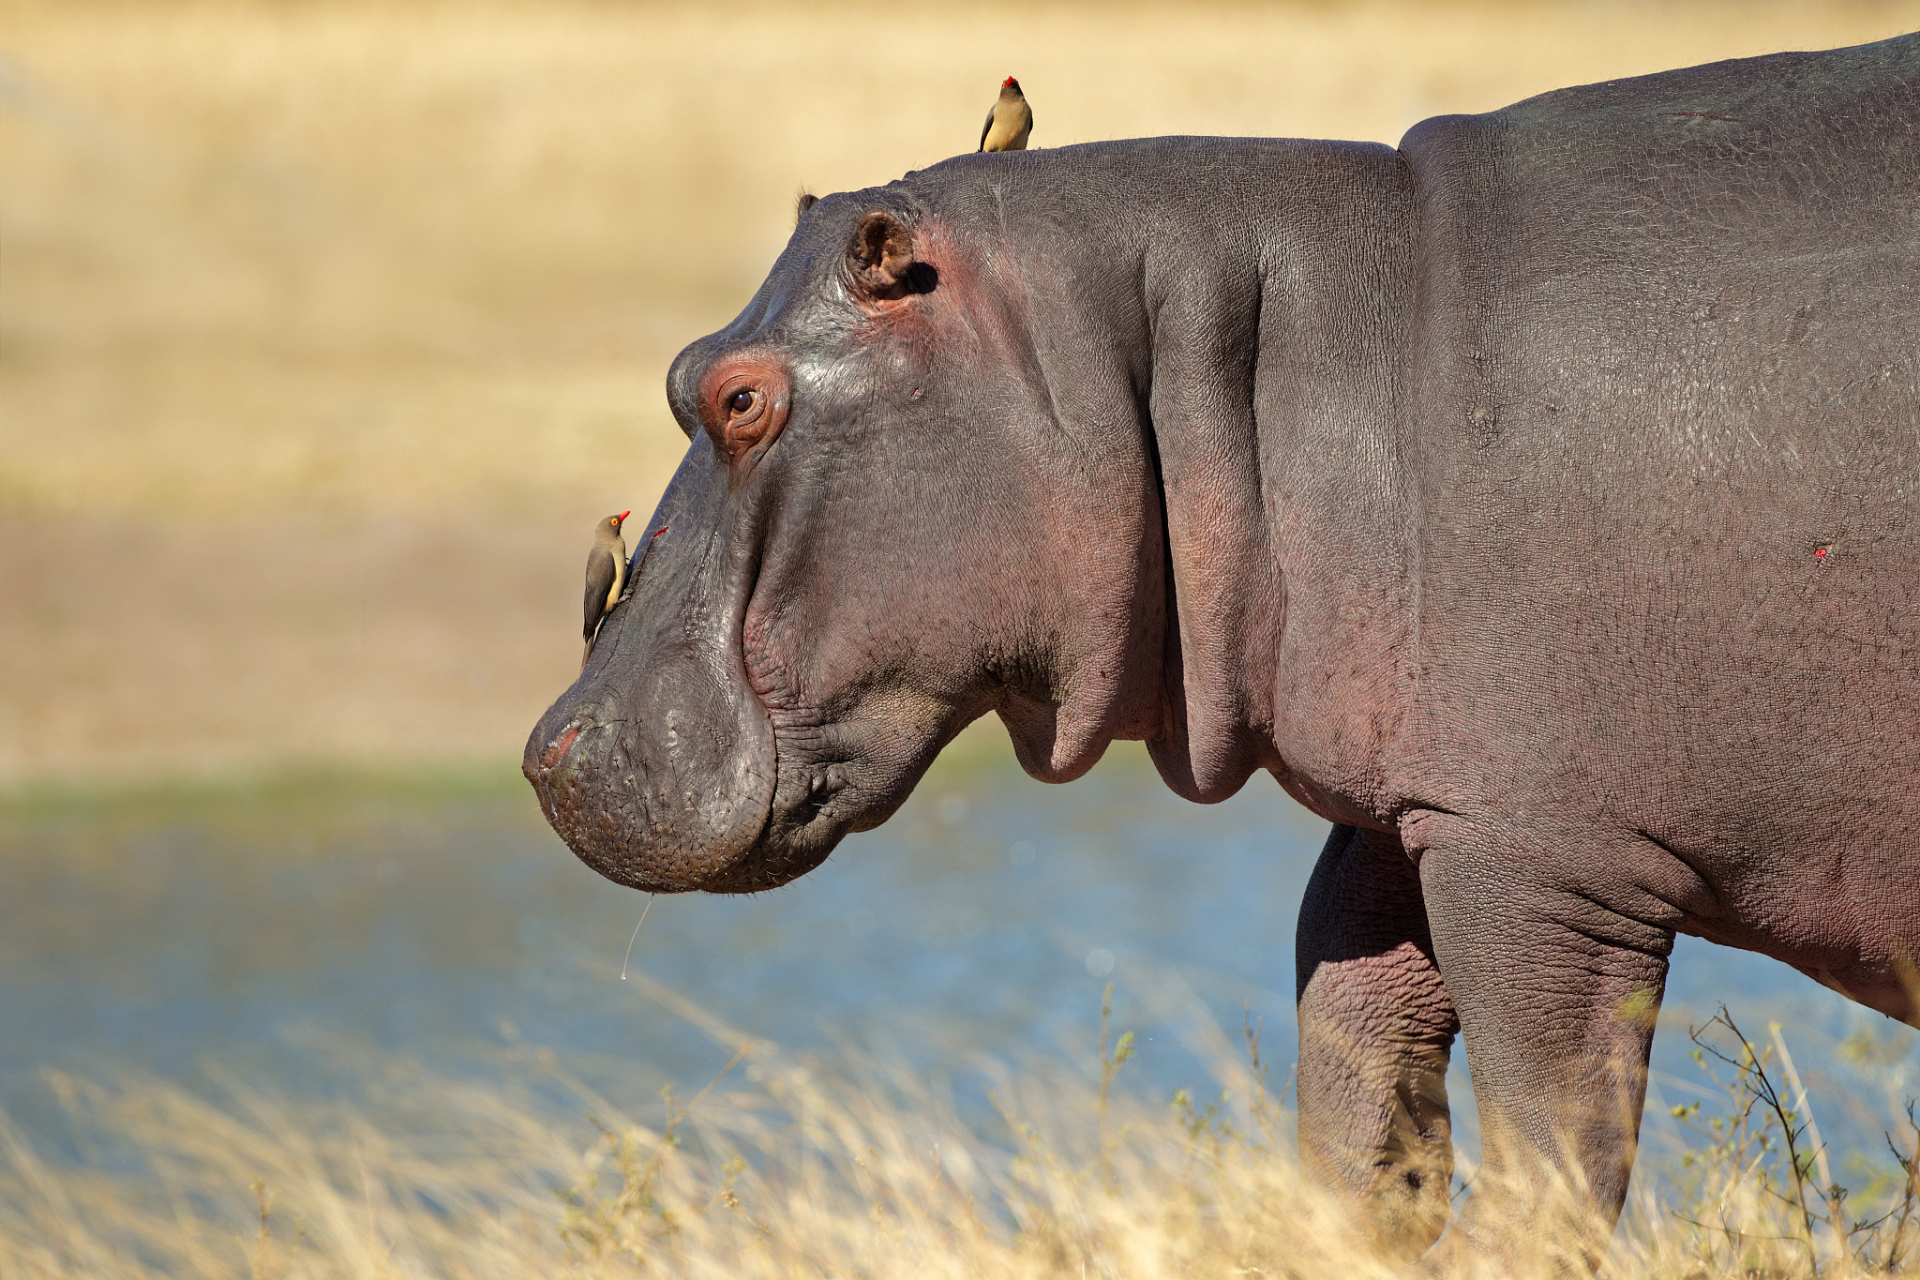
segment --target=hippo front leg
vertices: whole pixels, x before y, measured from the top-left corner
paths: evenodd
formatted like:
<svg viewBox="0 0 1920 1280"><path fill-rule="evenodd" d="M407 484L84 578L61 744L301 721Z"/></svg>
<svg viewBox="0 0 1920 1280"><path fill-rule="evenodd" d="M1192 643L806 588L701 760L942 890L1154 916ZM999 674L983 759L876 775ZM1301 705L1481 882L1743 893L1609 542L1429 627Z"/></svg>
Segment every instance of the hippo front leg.
<svg viewBox="0 0 1920 1280"><path fill-rule="evenodd" d="M1483 1160L1472 1197L1429 1267L1443 1275L1466 1253L1532 1273L1590 1274L1604 1250L1627 1191L1645 1090L1648 1055L1674 937L1674 896L1689 887L1631 842L1609 841L1585 832L1518 832L1431 810L1404 820L1401 839L1417 857L1436 958L1458 1012L1481 1118Z"/></svg>
<svg viewBox="0 0 1920 1280"><path fill-rule="evenodd" d="M1434 1242L1447 1222L1453 1157L1445 1075L1458 1020L1434 959L1417 868L1394 835L1336 825L1320 857L1301 907L1296 956L1300 1033L1299 1128L1303 1162L1320 1183L1353 1200L1377 1246L1390 1256L1410 1261Z"/></svg>

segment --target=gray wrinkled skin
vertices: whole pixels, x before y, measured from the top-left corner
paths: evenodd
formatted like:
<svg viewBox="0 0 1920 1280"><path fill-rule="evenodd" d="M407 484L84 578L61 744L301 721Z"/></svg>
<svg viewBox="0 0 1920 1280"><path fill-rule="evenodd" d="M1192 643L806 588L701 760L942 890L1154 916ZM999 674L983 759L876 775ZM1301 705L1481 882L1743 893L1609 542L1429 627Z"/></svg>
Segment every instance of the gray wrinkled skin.
<svg viewBox="0 0 1920 1280"><path fill-rule="evenodd" d="M1426 121L1400 147L1178 137L956 159L881 189L829 197L810 209L748 310L676 361L668 393L694 447L638 546L633 595L609 617L589 666L533 731L525 766L556 828L601 873L644 890L750 891L790 880L896 809L941 746L974 717L996 711L1036 777L1075 778L1116 738L1145 739L1167 783L1189 799L1220 800L1261 769L1336 825L1309 889L1299 930L1301 1139L1308 1167L1361 1201L1383 1246L1417 1257L1445 1225L1451 1153L1443 1075L1456 1032L1464 1032L1490 1163L1446 1249L1502 1250L1503 1227L1551 1172L1579 1179L1591 1208L1572 1268L1589 1261L1619 1211L1631 1166L1652 1025L1676 931L1772 955L1884 1014L1920 1024L1913 981L1920 945L1920 552L1912 520L1920 466L1920 37L1854 49L1747 60L1554 93L1490 115ZM748 356L781 372L785 431L738 458L703 395ZM914 272L891 298L848 255L876 210L910 234Z"/></svg>

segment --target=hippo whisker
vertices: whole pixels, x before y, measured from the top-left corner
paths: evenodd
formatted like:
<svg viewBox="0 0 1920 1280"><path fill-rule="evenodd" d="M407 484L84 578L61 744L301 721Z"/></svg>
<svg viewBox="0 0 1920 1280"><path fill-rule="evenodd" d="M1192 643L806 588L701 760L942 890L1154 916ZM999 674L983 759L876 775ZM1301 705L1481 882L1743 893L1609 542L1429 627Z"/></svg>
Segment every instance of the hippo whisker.
<svg viewBox="0 0 1920 1280"><path fill-rule="evenodd" d="M641 927L650 909L652 902L656 895L649 894L647 901L643 907L643 911L630 938L629 945L623 958L623 963L620 977L620 981L626 981L628 974L628 965L630 961L631 953Z"/></svg>

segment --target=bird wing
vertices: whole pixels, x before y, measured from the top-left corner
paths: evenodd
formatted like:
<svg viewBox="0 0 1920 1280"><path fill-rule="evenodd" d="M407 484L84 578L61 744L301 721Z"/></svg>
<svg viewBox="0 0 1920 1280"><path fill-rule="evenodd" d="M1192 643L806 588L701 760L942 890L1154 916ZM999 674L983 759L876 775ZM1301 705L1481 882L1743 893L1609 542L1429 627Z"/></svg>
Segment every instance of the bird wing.
<svg viewBox="0 0 1920 1280"><path fill-rule="evenodd" d="M613 578L608 588L605 606L609 612L619 603L625 599L630 573L630 565L623 540L610 555L614 570Z"/></svg>
<svg viewBox="0 0 1920 1280"><path fill-rule="evenodd" d="M607 608L607 598L615 580L616 570L614 557L608 551L596 546L591 553L586 568L586 580L584 602L584 637L590 642L597 626Z"/></svg>
<svg viewBox="0 0 1920 1280"><path fill-rule="evenodd" d="M992 128L998 104L997 102L989 109L983 126L977 151L984 151L984 144Z"/></svg>

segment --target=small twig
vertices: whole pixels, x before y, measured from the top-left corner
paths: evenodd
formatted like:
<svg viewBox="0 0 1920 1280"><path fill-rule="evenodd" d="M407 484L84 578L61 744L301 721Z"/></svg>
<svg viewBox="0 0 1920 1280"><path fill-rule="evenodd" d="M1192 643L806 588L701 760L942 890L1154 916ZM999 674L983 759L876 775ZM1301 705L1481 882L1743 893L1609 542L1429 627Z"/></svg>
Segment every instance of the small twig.
<svg viewBox="0 0 1920 1280"><path fill-rule="evenodd" d="M1251 1018L1250 1005L1243 1005L1243 1036L1248 1048L1252 1078L1251 1114L1263 1133L1269 1149L1278 1151L1279 1145L1274 1115L1274 1102L1266 1087L1267 1065L1261 1054L1261 1024Z"/></svg>
<svg viewBox="0 0 1920 1280"><path fill-rule="evenodd" d="M1901 1200L1896 1210L1890 1212L1889 1217L1897 1216L1883 1270L1890 1274L1898 1271L1903 1245L1917 1205L1920 1201L1920 1122L1915 1115L1915 1101L1909 1100L1906 1108L1909 1130L1914 1136L1914 1148L1904 1155L1895 1144L1891 1134L1885 1135L1888 1147L1896 1162L1906 1175Z"/></svg>
<svg viewBox="0 0 1920 1280"><path fill-rule="evenodd" d="M1111 1182L1113 1174L1111 1157L1114 1144L1109 1131L1109 1102L1112 1082L1120 1069L1134 1053L1135 1035L1131 1031L1120 1034L1110 1053L1108 1049L1112 998L1115 984L1108 982L1104 989L1102 999L1099 1044L1102 1073L1098 1096L1098 1110L1101 1168L1104 1177Z"/></svg>
<svg viewBox="0 0 1920 1280"><path fill-rule="evenodd" d="M1795 1114L1805 1117L1805 1131L1813 1145L1815 1166L1819 1174L1821 1187L1830 1189L1835 1185L1828 1162L1825 1145L1822 1139L1810 1104L1808 1092L1796 1069L1777 1022L1769 1022L1771 1041L1778 1054L1788 1083L1795 1091Z"/></svg>
<svg viewBox="0 0 1920 1280"><path fill-rule="evenodd" d="M1724 1004L1715 1019L1728 1029L1741 1045L1744 1060L1737 1062L1716 1050L1708 1050L1744 1073L1747 1086L1775 1117L1781 1126L1793 1192L1792 1203L1798 1210L1809 1267L1809 1276L1818 1277L1819 1267L1813 1229L1813 1219L1806 1192L1806 1174L1812 1160L1802 1158L1798 1140L1804 1128L1796 1128L1793 1112L1787 1107L1770 1075L1765 1070L1763 1057L1733 1021Z"/></svg>

